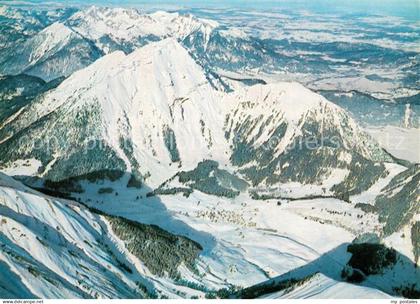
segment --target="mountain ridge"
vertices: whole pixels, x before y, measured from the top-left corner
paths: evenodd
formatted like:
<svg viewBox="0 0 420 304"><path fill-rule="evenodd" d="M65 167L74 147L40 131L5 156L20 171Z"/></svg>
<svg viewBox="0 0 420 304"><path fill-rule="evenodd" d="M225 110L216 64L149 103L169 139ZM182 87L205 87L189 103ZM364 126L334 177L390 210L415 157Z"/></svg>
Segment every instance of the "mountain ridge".
<svg viewBox="0 0 420 304"><path fill-rule="evenodd" d="M76 72L58 86L27 107L12 121L0 129L1 138L8 138L1 147L7 161L41 153L43 166L42 176L58 180L89 173L93 170L115 169L141 176L148 176L152 187L156 187L177 173L180 168L191 170L203 159L213 159L221 164L235 167L256 186L261 184L260 174L271 179L271 184L291 179L306 183L321 182L332 175L332 180L327 188L333 187L349 174L347 183L354 184L354 191L360 193L359 184L371 185L386 169L377 162L392 161L366 133L360 129L345 111L297 83L285 83L257 85L230 93L225 93L215 90L206 76L205 72L175 38L168 38L158 42L151 43L127 55L119 50L99 59L86 68ZM33 138L42 133L41 140L48 144L48 149L35 151L27 144L17 145L21 133ZM293 172L305 169L298 167L285 167L291 158L297 158L298 163L313 159L313 170L299 176ZM72 163L68 161L81 154L87 161L75 166L73 175L62 175ZM357 161L364 169L369 168L371 175L364 180L354 172ZM100 153L102 161L90 169L89 160L96 153ZM313 147L307 147L307 141L311 139L326 141L317 143ZM337 158L339 162L326 161L325 157L331 160ZM60 141L52 143L47 142L52 138ZM303 146L296 145L295 141L302 141ZM60 166L67 163L65 170ZM89 155L82 152L86 148ZM88 166L81 169L81 164ZM93 144L93 150L88 149Z"/></svg>

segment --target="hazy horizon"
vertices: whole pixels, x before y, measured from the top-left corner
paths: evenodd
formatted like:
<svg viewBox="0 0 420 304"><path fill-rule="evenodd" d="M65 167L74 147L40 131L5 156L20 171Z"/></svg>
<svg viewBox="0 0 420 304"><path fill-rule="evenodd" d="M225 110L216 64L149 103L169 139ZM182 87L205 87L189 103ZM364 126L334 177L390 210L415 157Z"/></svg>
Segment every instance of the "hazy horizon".
<svg viewBox="0 0 420 304"><path fill-rule="evenodd" d="M419 20L420 12L420 2L415 0L404 1L388 0L383 1L377 0L370 1L354 0L353 1L347 0L342 1L330 0L314 0L316 1L302 0L293 1L289 0L265 0L261 1L239 0L227 0L229 1L217 0L206 1L198 0L163 0L159 1L139 0L118 1L114 0L89 0L87 1L75 0L64 1L60 0L41 1L35 0L13 1L8 1L0 0L0 5L19 6L19 7L38 6L41 8L55 6L59 7L80 6L92 6L90 5L129 7L148 9L177 9L198 8L221 9L226 8L263 10L307 10L314 13L341 14L352 14L393 16Z"/></svg>

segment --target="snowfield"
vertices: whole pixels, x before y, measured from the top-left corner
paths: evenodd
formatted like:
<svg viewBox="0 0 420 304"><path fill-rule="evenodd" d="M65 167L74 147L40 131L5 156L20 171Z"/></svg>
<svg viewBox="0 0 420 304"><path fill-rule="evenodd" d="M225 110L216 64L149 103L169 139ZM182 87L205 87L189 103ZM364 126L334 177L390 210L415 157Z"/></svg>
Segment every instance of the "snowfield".
<svg viewBox="0 0 420 304"><path fill-rule="evenodd" d="M367 288L336 281L321 274L317 274L302 285L290 291L282 291L268 294L260 298L267 299L323 299L327 298L342 299L349 299L353 298L366 299L387 299L391 296L372 288Z"/></svg>
<svg viewBox="0 0 420 304"><path fill-rule="evenodd" d="M373 127L367 128L367 132L380 143L383 148L384 148L393 155L398 158L409 161L413 163L420 163L420 129L416 128L407 128L392 126L388 126L384 127Z"/></svg>

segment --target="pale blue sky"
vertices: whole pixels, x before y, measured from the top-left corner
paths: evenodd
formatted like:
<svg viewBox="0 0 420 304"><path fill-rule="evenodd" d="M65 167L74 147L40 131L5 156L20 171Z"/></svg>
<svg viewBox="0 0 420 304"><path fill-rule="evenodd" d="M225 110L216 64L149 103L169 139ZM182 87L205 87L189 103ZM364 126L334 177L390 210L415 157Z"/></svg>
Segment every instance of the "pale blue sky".
<svg viewBox="0 0 420 304"><path fill-rule="evenodd" d="M26 4L51 6L55 4L60 6L89 5L125 6L133 7L156 8L217 8L232 7L236 8L269 10L296 9L304 9L319 13L359 13L385 15L407 17L411 19L416 19L420 21L420 0L127 0L123 1L117 0L49 0L45 1L37 0L0 0L1 4Z"/></svg>

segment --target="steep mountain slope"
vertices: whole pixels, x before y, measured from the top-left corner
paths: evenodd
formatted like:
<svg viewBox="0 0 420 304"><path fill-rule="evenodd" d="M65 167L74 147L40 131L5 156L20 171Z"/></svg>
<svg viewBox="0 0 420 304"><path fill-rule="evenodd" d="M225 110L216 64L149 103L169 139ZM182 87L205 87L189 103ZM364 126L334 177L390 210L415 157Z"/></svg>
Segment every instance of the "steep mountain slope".
<svg viewBox="0 0 420 304"><path fill-rule="evenodd" d="M420 165L415 165L410 168L402 172L393 178L387 186L382 189L382 193L376 198L374 210L378 212L380 221L385 222L384 234L388 236L395 232L400 230L404 226L410 223L420 212Z"/></svg>
<svg viewBox="0 0 420 304"><path fill-rule="evenodd" d="M92 211L73 201L62 200L47 196L26 187L4 174L0 174L0 245L2 249L0 253L0 293L3 298L137 298L168 296L174 297L177 290L193 294L198 292L186 287L173 285L172 277L183 278L178 269L183 268L182 273L187 274L186 267L193 267L201 249L199 245L186 238L171 234L154 226L142 224Z"/></svg>
<svg viewBox="0 0 420 304"><path fill-rule="evenodd" d="M134 172L149 175L161 182L175 172L177 166L190 166L205 158L224 158L223 150L226 146L221 127L223 119L220 101L201 69L174 39L169 39L143 47L127 56L120 52L116 52L102 58L87 68L76 73L66 80L57 88L26 108L12 121L1 130L1 138L11 138L2 144L3 161L14 161L20 158L38 158L49 170L44 172L51 179L56 180L106 169ZM29 135L45 145L35 150L32 143L19 144L19 138Z"/></svg>
<svg viewBox="0 0 420 304"><path fill-rule="evenodd" d="M28 297L82 297L86 298L97 297L142 297L142 292L138 289L129 273L121 268L121 263L127 263L119 255L118 249L111 243L111 239L106 234L106 223L97 215L91 213L82 207L43 196L27 188L4 175L0 175L1 224L0 243L2 248L0 256L3 272L17 278L11 281L1 280L2 295L13 298Z"/></svg>
<svg viewBox="0 0 420 304"><path fill-rule="evenodd" d="M5 56L4 50L6 50L10 47L15 47L30 37L34 35L52 23L59 21L64 21L76 11L78 11L74 8L62 8L47 10L25 9L2 5L0 7L0 25L1 29L0 34L0 58Z"/></svg>
<svg viewBox="0 0 420 304"><path fill-rule="evenodd" d="M379 233L384 239L386 244L391 247L396 248L414 261L414 263L418 263L419 252L418 249L419 236L417 232L420 215L419 193L420 185L420 170L419 165L413 165L408 168L397 166L396 171L381 180L370 189L359 195L352 197L351 201L355 203L355 207L360 209L367 213L376 217L382 226ZM389 168L390 172L396 169Z"/></svg>
<svg viewBox="0 0 420 304"><path fill-rule="evenodd" d="M43 80L36 77L23 74L13 76L12 75L0 77L0 125L11 119L22 107L32 102L32 100L41 94L57 86L62 79L58 79L47 83Z"/></svg>
<svg viewBox="0 0 420 304"><path fill-rule="evenodd" d="M171 13L160 11L150 14L145 14L133 9L98 7L93 6L83 11L78 12L69 18L65 24L84 37L93 41L102 50L107 53L117 50L121 50L129 52L152 41L155 41L170 37L183 41L187 36L191 37L199 34L203 36L206 42L211 31L218 26L217 22L203 19L198 19L190 15L181 15L177 13Z"/></svg>
<svg viewBox="0 0 420 304"><path fill-rule="evenodd" d="M277 205L289 201L319 199L320 204L314 204L308 216L299 206L295 214L323 224L328 220L330 224L345 228L355 234L360 230L351 227L355 219L348 222L346 214L356 213L358 223L363 223L362 216L370 219L367 228L382 231L382 224L377 223L377 214L386 221L395 222L396 210L402 210L401 216L405 217L412 209L403 206L414 206L415 191L401 191L399 202L383 214L358 211L339 206L338 202L354 200L357 193L371 191L371 195L361 196L375 198L394 177L394 183L414 190L419 181L410 177L416 173L402 173L404 167L385 163L392 160L376 143L363 132L345 111L298 84L288 83L257 85L227 94L214 90L203 70L173 37L159 42L152 43L127 55L120 51L104 56L88 67L75 73L54 89L42 94L12 117L0 129L0 158L3 171L18 175L36 175L45 181L35 186L66 193L97 207L120 216L131 215L132 200L137 211L139 198L167 195L171 201L179 192L187 196L198 193L219 197L249 199L277 200ZM119 193L123 193L124 207L111 204ZM77 184L83 178L96 185ZM383 196L394 197L384 189ZM323 212L324 207L332 204L332 208ZM112 200L105 205L109 195Z"/></svg>
<svg viewBox="0 0 420 304"><path fill-rule="evenodd" d="M328 297L339 298L343 297L351 291L355 293L351 298L376 297L382 298L391 295L401 296L416 299L419 294L419 285L418 281L419 273L418 269L414 263L404 255L392 248L389 248L373 239L369 240L369 235L358 236L352 243L344 243L303 266L261 283L231 293L231 297L238 298L275 298L314 297Z"/></svg>
<svg viewBox="0 0 420 304"><path fill-rule="evenodd" d="M99 7L92 6L84 10L80 10L69 17L61 19L61 23L55 23L46 27L40 32L35 32L4 50L4 60L0 61L0 73L5 74L11 74L28 73L42 78L47 81L59 76L66 76L88 65L100 56L119 50L123 51L127 54L144 45L170 37L176 38L209 73L215 69L239 70L259 68L262 64L269 69L285 62L278 59L279 55L261 40L254 37L250 37L238 30L233 30L212 20L197 18L189 14L170 13L162 11L147 14L134 9ZM19 50L17 58L13 56L15 49ZM68 64L73 61L77 64Z"/></svg>
<svg viewBox="0 0 420 304"><path fill-rule="evenodd" d="M84 67L88 65L101 56L102 52L96 48L93 44L61 23L56 22L41 31L18 47L14 46L14 51L5 51L5 55L0 62L0 69L3 74L17 74L24 73L40 77L47 81L63 76L68 76L74 71Z"/></svg>
<svg viewBox="0 0 420 304"><path fill-rule="evenodd" d="M225 71L232 71L238 73L250 73L250 71L264 73L271 72L280 66L286 65L290 58L284 56L277 51L279 46L270 42L257 37L248 35L239 28L232 28L222 25L210 32L208 36L199 33L187 37L183 40L183 44L200 64L216 70L222 74L229 74Z"/></svg>
<svg viewBox="0 0 420 304"><path fill-rule="evenodd" d="M91 211L75 202L52 198L36 192L1 174L0 179L0 213L2 230L1 245L4 249L0 259L3 274L7 274L8 280L0 277L0 287L3 295L25 297L150 297L161 296L178 297L223 295L224 290L217 291L224 279L228 287L233 283L237 286L248 287L272 277L290 271L299 275L311 273L316 269L327 270L326 275L316 275L312 279L282 284L275 295L263 289L259 296L278 297L296 297L305 295L313 297L343 297L351 292L353 297L367 297L382 298L388 295L374 289L378 288L394 294L385 282L402 282L397 274L407 270L407 262L395 264L395 270L387 271L384 278L377 274L374 279L377 285L358 286L339 281L340 272L350 257L344 248L330 252L326 252L352 237L351 233L340 228L307 220L290 212L293 208L292 204L286 209L270 202L249 201L249 198L241 197L237 200L228 200L197 193L187 198L174 196L165 198L166 212L154 198L143 199L140 205L138 200L129 199L136 191L122 191L117 199L113 194L106 198L100 195L107 202L100 207L132 220ZM147 223L158 223L174 233L189 236L204 245L202 249L188 239L170 234L152 226L140 224L136 220ZM198 257L200 252L198 267L200 275L175 262L180 258L185 260L186 265ZM172 280L161 273L162 269L168 273L178 268L182 279ZM394 285L404 289L410 285ZM412 275L403 278L412 280ZM220 210L215 210L216 202Z"/></svg>
<svg viewBox="0 0 420 304"><path fill-rule="evenodd" d="M209 159L238 168L239 172L255 186L292 182L304 184L318 184L320 189L330 190L339 195L358 193L368 188L386 171L381 162L391 160L356 124L345 111L297 84L256 85L230 94L224 94L214 90L204 71L175 39L171 38L145 46L128 55L121 52L115 52L100 59L90 66L74 74L58 87L24 109L11 121L0 129L2 165L22 159L37 158L43 166L40 170L44 178L56 181L105 170L117 170L122 173L131 172L138 179L149 177L148 184L155 187L182 169L192 170L200 160ZM22 138L36 138L36 144L32 141L22 142Z"/></svg>
<svg viewBox="0 0 420 304"><path fill-rule="evenodd" d="M317 184L338 193L347 192L359 192L371 186L385 170L381 162L392 160L381 149L356 123L345 111L318 95L295 83L278 83L280 84L257 85L226 95L224 103L232 106L226 117L225 126L225 136L231 142L232 154L230 159L233 165L240 167L239 171L250 180L254 186L260 185L271 186L280 183L300 182L306 184ZM364 177L358 174L363 171Z"/></svg>
<svg viewBox="0 0 420 304"><path fill-rule="evenodd" d="M190 15L180 15L176 13L156 12L152 14L143 14L134 9L128 9L97 7L93 6L85 10L80 10L70 17L45 27L42 31L38 32L2 51L3 57L0 61L0 73L5 74L17 74L24 73L40 77L47 81L62 76L68 76L73 72L85 67L103 55L119 50L129 53L150 42L162 40L169 37L173 37L181 41L188 36L191 40L193 36L208 37L211 31L218 26L216 22L202 19L198 19Z"/></svg>
<svg viewBox="0 0 420 304"><path fill-rule="evenodd" d="M335 280L318 273L305 280L297 282L280 291L266 294L258 298L271 299L283 299L287 298L291 299L295 298L314 299L323 299L327 298L342 299L348 299L352 298L363 299L375 299L390 298L389 295L375 289L351 284Z"/></svg>
<svg viewBox="0 0 420 304"><path fill-rule="evenodd" d="M372 122L376 125L385 122L395 124L401 119L400 105L410 103L416 113L416 70L418 58L416 46L414 25L406 19L403 34L399 23L375 24L361 19L351 23L352 30L348 26L349 19L345 16L336 20L340 25L331 29L330 18L322 17L315 22L300 12L290 12L277 18L269 13L237 11L227 11L220 14L215 11L181 9L182 14L159 12L150 14L131 9L93 7L80 9L72 17L68 16L76 9L48 10L20 10L9 13L10 7L1 7L0 21L6 30L0 34L0 44L13 45L0 58L21 47L23 42L53 22L59 21L88 40L104 54L120 49L127 53L150 42L174 36L184 45L201 65L221 74L237 73L243 77L262 79L268 82L275 82L279 80L299 81L315 91L319 91L330 100L343 106L357 115L357 119L364 122ZM374 112L382 113L391 112L380 119ZM198 16L214 20L191 17L191 12ZM384 102L396 101L398 105ZM325 43L320 43L320 39L326 39ZM315 25L322 27L316 31ZM392 28L392 33L384 33ZM358 32L357 38L353 35Z"/></svg>

